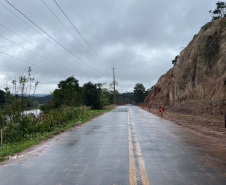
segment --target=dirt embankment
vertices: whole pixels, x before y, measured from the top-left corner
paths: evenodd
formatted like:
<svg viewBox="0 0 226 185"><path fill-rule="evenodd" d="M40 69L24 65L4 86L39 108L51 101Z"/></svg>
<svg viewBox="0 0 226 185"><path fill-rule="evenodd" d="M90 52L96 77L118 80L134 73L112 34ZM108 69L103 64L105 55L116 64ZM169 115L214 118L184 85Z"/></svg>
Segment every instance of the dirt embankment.
<svg viewBox="0 0 226 185"><path fill-rule="evenodd" d="M220 143L226 147L226 130L224 122L224 116L209 115L201 116L183 113L176 112L169 110L165 109L167 110L163 113L163 118L183 127L190 130L201 134L211 138L215 140ZM150 108L150 113L160 117L161 115L158 108ZM145 108L146 111L149 111L148 108Z"/></svg>
<svg viewBox="0 0 226 185"><path fill-rule="evenodd" d="M161 76L149 95L145 98L144 104L162 104L167 105L171 110L182 109L183 112L190 113L196 113L201 114L205 113L217 115L223 115L226 110L226 17L222 17L212 22L207 23L200 29L199 33L194 36L189 44L181 51L176 63L167 73Z"/></svg>

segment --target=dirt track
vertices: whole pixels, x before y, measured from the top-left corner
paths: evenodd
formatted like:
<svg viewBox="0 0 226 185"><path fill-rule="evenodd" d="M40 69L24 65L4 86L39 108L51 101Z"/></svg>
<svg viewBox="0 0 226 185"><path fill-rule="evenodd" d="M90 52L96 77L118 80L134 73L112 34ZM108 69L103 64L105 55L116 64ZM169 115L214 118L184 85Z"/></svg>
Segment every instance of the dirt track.
<svg viewBox="0 0 226 185"><path fill-rule="evenodd" d="M226 147L226 128L224 128L224 115L220 116L206 116L208 115L202 116L197 116L189 114L185 114L168 110L166 110L163 114L163 118L183 127L190 130L201 134L211 138L217 141ZM155 115L159 116L160 117L161 115L159 111L159 109L153 108L151 108L150 112ZM145 108L146 111L149 111L148 108Z"/></svg>

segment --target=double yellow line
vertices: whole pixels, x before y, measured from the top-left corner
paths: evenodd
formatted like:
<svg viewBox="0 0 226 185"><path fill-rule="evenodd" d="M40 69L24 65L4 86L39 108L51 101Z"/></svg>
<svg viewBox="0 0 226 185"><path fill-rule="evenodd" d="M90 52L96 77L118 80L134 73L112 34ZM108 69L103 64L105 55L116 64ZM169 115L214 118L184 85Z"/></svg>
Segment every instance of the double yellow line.
<svg viewBox="0 0 226 185"><path fill-rule="evenodd" d="M128 113L128 129L129 139L128 137L129 143L129 169L130 181L130 185L137 185L136 173L135 168L134 155L133 142L131 134L130 122L129 111ZM136 141L135 146L136 151L138 158L138 162L141 176L142 182L143 185L150 185L149 182L146 171L143 159L141 155L141 152L140 147L138 141ZM133 124L132 122L131 124Z"/></svg>

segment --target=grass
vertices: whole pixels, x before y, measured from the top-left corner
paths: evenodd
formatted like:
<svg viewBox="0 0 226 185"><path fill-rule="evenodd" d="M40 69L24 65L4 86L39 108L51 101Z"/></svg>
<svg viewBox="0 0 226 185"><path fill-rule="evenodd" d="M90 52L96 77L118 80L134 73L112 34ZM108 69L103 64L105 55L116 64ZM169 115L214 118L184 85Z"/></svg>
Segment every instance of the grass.
<svg viewBox="0 0 226 185"><path fill-rule="evenodd" d="M220 24L223 28L226 26L226 21L221 21Z"/></svg>
<svg viewBox="0 0 226 185"><path fill-rule="evenodd" d="M210 28L212 24L210 23L208 23L202 27L201 28L205 31L209 28Z"/></svg>
<svg viewBox="0 0 226 185"><path fill-rule="evenodd" d="M80 117L80 119L69 120L69 121L65 123L62 127L55 128L53 131L49 132L45 132L41 134L40 133L40 137L38 137L38 133L34 134L36 135L31 135L29 139L25 140L20 143L8 144L3 145L3 148L1 152L0 150L0 161L2 161L6 159L16 153L20 152L29 147L33 145L38 144L43 140L45 140L60 132L61 131L63 131L73 126L81 124L94 118L106 112L110 111L115 108L105 108L107 109L99 110L90 110L84 115Z"/></svg>

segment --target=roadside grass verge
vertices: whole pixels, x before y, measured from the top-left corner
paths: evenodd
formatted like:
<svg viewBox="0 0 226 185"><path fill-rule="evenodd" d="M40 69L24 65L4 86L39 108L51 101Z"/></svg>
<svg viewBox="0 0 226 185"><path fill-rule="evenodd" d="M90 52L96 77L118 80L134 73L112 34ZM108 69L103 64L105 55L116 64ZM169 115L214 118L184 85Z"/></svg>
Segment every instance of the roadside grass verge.
<svg viewBox="0 0 226 185"><path fill-rule="evenodd" d="M0 149L0 161L2 161L9 158L9 156L11 156L16 153L18 153L29 147L33 145L38 144L43 140L45 140L52 137L54 135L58 134L63 131L73 126L81 124L90 120L106 112L110 111L114 109L113 107L109 108L106 108L102 110L89 110L84 114L81 115L81 117L66 121L66 122L53 130L49 132L44 132L39 135L39 133L35 133L28 136L28 139L26 139L20 142L16 143L14 143L4 144L3 147L2 152ZM4 137L3 140L4 142Z"/></svg>

